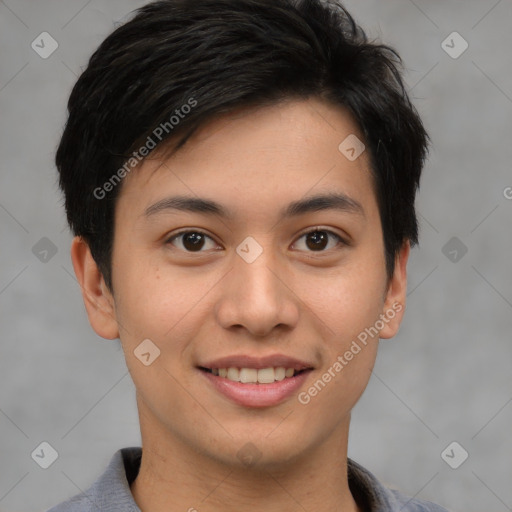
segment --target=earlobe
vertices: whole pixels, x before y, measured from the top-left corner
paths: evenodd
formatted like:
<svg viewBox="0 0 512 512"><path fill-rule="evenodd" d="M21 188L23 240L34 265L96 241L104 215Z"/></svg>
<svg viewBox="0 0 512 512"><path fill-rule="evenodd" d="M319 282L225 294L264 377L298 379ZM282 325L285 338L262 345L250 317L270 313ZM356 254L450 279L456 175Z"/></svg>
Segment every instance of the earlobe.
<svg viewBox="0 0 512 512"><path fill-rule="evenodd" d="M405 241L396 258L394 272L392 277L389 283L381 318L383 319L384 326L379 335L380 338L387 339L392 338L397 333L403 317L405 309L407 290L407 263L410 252L410 241Z"/></svg>
<svg viewBox="0 0 512 512"><path fill-rule="evenodd" d="M88 244L80 237L75 237L72 242L71 247L71 258L77 280L80 286L86 310L91 326L98 335L106 339L115 339L119 337L119 333L113 296L106 285L103 277L90 251Z"/></svg>

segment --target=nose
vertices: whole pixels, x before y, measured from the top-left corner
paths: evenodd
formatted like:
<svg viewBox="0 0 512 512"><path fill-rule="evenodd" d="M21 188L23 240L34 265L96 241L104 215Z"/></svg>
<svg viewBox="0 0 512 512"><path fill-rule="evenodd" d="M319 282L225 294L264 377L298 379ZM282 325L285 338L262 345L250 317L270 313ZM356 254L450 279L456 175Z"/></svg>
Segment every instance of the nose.
<svg viewBox="0 0 512 512"><path fill-rule="evenodd" d="M270 335L274 329L279 328L283 330L291 329L297 324L299 316L299 300L293 289L293 283L287 283L286 275L290 275L284 267L285 263L279 263L277 258L273 256L270 249L265 248L258 258L250 264L237 254L234 257L234 265L231 271L224 277L225 281L222 294L217 303L215 309L218 323L225 329L244 329L255 337L265 337Z"/></svg>

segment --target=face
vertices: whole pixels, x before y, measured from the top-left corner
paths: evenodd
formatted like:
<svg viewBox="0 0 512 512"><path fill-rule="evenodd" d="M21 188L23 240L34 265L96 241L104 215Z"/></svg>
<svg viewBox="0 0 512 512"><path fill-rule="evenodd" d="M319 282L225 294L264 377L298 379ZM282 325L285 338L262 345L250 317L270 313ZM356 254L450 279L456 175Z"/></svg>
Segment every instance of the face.
<svg viewBox="0 0 512 512"><path fill-rule="evenodd" d="M141 167L125 178L116 207L113 253L113 295L106 289L87 250L75 240L73 259L78 276L87 293L86 303L91 322L97 333L106 338L120 337L128 368L135 383L144 436L159 435L163 445L185 447L227 464L242 464L247 451L257 452L257 464L275 464L294 459L347 435L350 412L368 382L377 352L378 338L394 336L400 323L405 296L408 245L404 245L392 279L387 280L382 229L366 152L352 162L337 148L351 133L363 139L347 112L312 98L236 113L206 124L179 152L169 158L146 159Z"/></svg>

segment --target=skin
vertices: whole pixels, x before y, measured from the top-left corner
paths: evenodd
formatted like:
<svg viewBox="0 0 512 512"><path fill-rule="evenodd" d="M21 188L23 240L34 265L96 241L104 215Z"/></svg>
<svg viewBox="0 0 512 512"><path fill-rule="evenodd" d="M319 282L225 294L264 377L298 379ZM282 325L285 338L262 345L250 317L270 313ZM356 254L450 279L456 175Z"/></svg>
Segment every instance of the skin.
<svg viewBox="0 0 512 512"><path fill-rule="evenodd" d="M125 178L116 207L113 253L113 293L107 288L86 244L79 237L72 240L72 259L91 325L99 336L110 339L120 338L128 367L136 387L143 448L142 467L130 490L142 511L280 511L314 510L318 512L360 510L349 491L346 465L350 412L368 384L380 338L392 338L397 332L405 309L408 242L403 244L391 279L387 280L382 229L366 152L352 163L337 148L350 133L363 139L348 112L317 99L285 101L274 106L241 111L220 117L202 127L179 152L169 158L150 157ZM311 362L314 367L300 391L307 391L366 328L371 326L397 302L403 306L382 329L307 405L300 404L296 394L274 407L248 408L236 404L217 392L196 367L198 363L233 354L264 355L281 353ZM364 213L328 209L279 220L278 212L289 203L315 194L334 192L343 193L361 204ZM177 194L212 199L233 212L231 220L198 213L167 210L146 217L145 210L161 199ZM149 338L161 350L160 356L147 367L133 353L142 340ZM236 248L249 235L264 249L261 255L250 265L236 253ZM181 238L168 240L182 228L207 233L204 245L194 252ZM236 455L249 442L258 449L259 457L250 467ZM326 246L317 247L308 232L328 230L347 241L346 245L331 234Z"/></svg>

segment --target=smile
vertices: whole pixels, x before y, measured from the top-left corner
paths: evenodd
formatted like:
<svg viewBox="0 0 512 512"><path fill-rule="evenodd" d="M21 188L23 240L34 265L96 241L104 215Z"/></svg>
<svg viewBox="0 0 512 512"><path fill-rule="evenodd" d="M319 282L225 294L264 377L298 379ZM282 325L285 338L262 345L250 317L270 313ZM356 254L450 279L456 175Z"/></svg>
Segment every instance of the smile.
<svg viewBox="0 0 512 512"><path fill-rule="evenodd" d="M202 370L210 373L216 376L227 379L234 382L239 382L245 384L269 384L282 381L287 378L291 378L305 370L300 370L298 371L293 368L277 367L272 367L260 369L250 368L242 368L231 367L227 368L201 368Z"/></svg>
<svg viewBox="0 0 512 512"><path fill-rule="evenodd" d="M239 368L234 367L224 368L209 368L199 367L200 373L207 381L209 387L224 398L227 398L230 402L246 408L259 408L276 406L298 393L302 387L312 368L296 370L292 368L272 367L258 369L245 367Z"/></svg>

